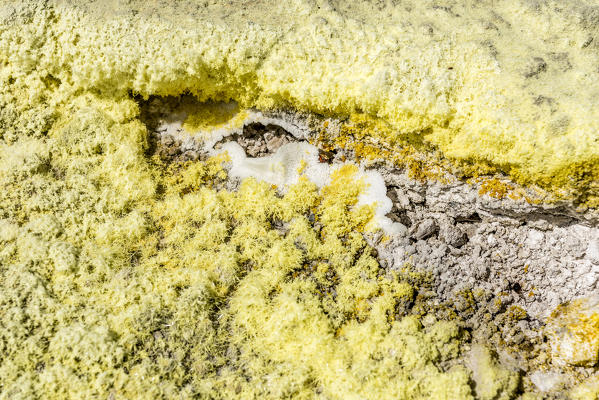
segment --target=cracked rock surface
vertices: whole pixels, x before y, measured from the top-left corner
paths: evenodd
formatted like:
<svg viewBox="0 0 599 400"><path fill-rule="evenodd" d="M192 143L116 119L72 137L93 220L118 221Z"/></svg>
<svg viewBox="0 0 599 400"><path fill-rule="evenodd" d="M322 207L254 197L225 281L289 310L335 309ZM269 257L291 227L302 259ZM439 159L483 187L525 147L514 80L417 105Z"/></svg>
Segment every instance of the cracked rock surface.
<svg viewBox="0 0 599 400"><path fill-rule="evenodd" d="M464 184L443 185L438 183L417 183L401 173L387 172L386 176L389 190L395 200L393 214L411 226L410 235L400 239L391 251L384 253L390 264L397 268L408 262L416 268L432 272L437 281L437 293L446 299L457 291L467 288L483 289L502 296L504 302L524 307L530 315L541 318L562 302L593 293L597 288L599 273L596 251L599 229L591 224L576 220L567 215L554 214L532 206L527 208L510 200L497 200L478 193L477 189Z"/></svg>

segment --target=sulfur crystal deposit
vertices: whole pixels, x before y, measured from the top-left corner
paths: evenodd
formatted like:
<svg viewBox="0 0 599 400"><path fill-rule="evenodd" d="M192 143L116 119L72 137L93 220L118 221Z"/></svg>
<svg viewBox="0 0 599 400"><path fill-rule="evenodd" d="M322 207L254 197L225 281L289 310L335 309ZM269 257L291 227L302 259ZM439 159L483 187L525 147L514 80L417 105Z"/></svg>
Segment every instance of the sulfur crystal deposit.
<svg viewBox="0 0 599 400"><path fill-rule="evenodd" d="M6 0L0 7L0 399L159 398L243 399L596 399L599 395L599 329L596 292L599 287L599 7L592 1L357 1L309 0L270 1Z"/></svg>

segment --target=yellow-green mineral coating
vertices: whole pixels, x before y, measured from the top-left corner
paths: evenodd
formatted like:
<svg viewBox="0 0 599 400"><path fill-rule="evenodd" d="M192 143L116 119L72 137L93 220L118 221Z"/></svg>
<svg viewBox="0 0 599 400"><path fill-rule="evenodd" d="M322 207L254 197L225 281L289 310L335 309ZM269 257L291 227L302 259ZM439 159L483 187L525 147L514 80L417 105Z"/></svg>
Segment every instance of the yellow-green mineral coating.
<svg viewBox="0 0 599 400"><path fill-rule="evenodd" d="M61 97L39 98L38 82L56 86L61 93L91 90L123 97L129 92L144 95L177 95L188 91L203 100L237 100L244 106L260 107L287 106L329 114L348 115L357 111L388 122L400 134L419 134L450 158L498 166L520 183L539 185L592 206L598 206L599 156L599 11L595 1L443 1L339 1L335 0L189 1L146 0L118 1L5 1L0 8L0 59L4 81L18 81L20 96L31 95L29 113L36 107L48 114L48 106L60 105Z"/></svg>

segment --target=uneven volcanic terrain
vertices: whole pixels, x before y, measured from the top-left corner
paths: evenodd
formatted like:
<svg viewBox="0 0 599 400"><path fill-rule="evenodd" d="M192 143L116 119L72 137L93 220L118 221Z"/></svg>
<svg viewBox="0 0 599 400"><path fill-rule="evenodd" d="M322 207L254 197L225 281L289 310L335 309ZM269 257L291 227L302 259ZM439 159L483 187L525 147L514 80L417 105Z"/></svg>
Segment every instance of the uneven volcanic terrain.
<svg viewBox="0 0 599 400"><path fill-rule="evenodd" d="M599 8L593 1L445 1L112 1L5 1L0 7L0 256L0 398L123 398L522 399L597 399L599 390Z"/></svg>

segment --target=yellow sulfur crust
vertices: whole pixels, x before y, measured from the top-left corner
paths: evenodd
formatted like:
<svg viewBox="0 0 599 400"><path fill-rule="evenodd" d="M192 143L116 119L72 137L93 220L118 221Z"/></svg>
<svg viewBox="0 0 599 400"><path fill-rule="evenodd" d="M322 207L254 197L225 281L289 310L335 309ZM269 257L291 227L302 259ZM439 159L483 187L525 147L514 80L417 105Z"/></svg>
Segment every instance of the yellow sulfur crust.
<svg viewBox="0 0 599 400"><path fill-rule="evenodd" d="M476 166L474 173L489 167L508 173L518 183L539 185L559 196L597 207L599 174L598 109L599 89L598 54L599 33L594 2L490 2L453 1L442 7L432 1L396 2L314 0L245 2L205 1L170 2L165 0L116 2L56 0L48 2L5 2L0 12L0 56L3 81L14 82L18 95L28 97L28 112L17 112L14 104L6 105L9 118L23 118L37 110L46 116L71 92L90 90L121 97L131 93L143 96L193 94L203 101L237 100L242 107L290 107L339 116L362 113L393 128L379 139L391 147L399 137L438 148L447 158ZM50 97L41 95L45 86L59 90ZM9 137L14 128L6 127ZM376 130L365 133L377 136Z"/></svg>

